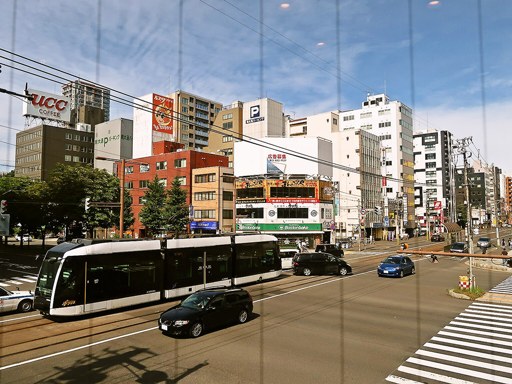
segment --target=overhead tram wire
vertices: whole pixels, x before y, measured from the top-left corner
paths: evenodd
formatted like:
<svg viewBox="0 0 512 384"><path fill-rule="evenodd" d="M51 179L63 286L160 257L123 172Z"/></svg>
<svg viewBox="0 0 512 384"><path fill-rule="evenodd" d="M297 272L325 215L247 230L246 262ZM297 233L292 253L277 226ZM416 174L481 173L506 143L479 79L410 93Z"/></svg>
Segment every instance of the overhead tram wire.
<svg viewBox="0 0 512 384"><path fill-rule="evenodd" d="M133 108L151 113L153 112L153 104L150 102L106 86L94 82L72 74L49 65L38 63L34 60L24 56L12 52L12 54L25 60L36 63L39 65L67 75L73 77L69 79L56 74L51 73L18 61L10 59L0 55L0 58L6 59L20 65L59 79L64 81L57 80L45 76L6 64L7 67L50 81L63 85L76 79L80 79L88 83L132 99L128 100L116 95L110 95L110 99L116 102ZM278 150L286 154L297 157L301 159L314 162L357 174L366 174L370 176L383 177L383 175L362 171L343 165L327 161L286 148L273 144L265 142L263 140L255 138L242 134L234 134L233 137L241 141L246 141L258 146L273 150ZM183 115L177 111L171 115L164 115L174 120L174 121L191 124L191 121L174 115ZM216 128L208 128L211 132L222 135L226 134L222 127L218 126L213 126ZM402 179L387 177L387 180L401 183L405 183ZM11 53L11 52L0 47L0 51ZM139 101L144 104L139 104L131 100Z"/></svg>

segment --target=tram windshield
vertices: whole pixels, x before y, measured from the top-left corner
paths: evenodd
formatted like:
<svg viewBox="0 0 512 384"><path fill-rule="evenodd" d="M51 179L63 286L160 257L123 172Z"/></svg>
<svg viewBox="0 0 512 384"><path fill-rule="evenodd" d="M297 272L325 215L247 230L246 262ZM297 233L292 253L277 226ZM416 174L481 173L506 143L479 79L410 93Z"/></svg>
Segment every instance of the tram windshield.
<svg viewBox="0 0 512 384"><path fill-rule="evenodd" d="M41 266L38 279L36 286L36 294L49 298L50 297L60 264L62 260L62 255L53 255L47 254Z"/></svg>

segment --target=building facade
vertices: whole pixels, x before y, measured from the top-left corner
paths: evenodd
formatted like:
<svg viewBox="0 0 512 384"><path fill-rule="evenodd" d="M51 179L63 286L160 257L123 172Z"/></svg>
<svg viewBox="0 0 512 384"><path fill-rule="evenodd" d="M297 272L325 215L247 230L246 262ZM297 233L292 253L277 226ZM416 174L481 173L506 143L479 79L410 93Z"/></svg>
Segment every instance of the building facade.
<svg viewBox="0 0 512 384"><path fill-rule="evenodd" d="M447 131L428 130L414 134L414 152L415 198L416 228L421 233L446 232L442 225L446 222L456 222L456 216L455 163L453 149L453 138L451 133Z"/></svg>
<svg viewBox="0 0 512 384"><path fill-rule="evenodd" d="M59 163L73 165L83 165L92 166L94 162L94 134L91 130L90 126L83 124L79 124L76 129L65 128L51 125L43 125L33 127L17 133L16 140L15 175L28 177L32 179L42 180L46 180L54 167Z"/></svg>
<svg viewBox="0 0 512 384"><path fill-rule="evenodd" d="M62 85L62 94L69 98L72 111L71 124L82 123L91 124L93 131L96 124L102 123L110 120L110 90L92 83L81 80L76 80Z"/></svg>
<svg viewBox="0 0 512 384"><path fill-rule="evenodd" d="M111 160L101 160L97 157L103 157L111 159L133 159L133 121L128 119L121 118L96 125L94 136L94 155L95 153L94 167L100 169L104 169L111 173L113 165Z"/></svg>

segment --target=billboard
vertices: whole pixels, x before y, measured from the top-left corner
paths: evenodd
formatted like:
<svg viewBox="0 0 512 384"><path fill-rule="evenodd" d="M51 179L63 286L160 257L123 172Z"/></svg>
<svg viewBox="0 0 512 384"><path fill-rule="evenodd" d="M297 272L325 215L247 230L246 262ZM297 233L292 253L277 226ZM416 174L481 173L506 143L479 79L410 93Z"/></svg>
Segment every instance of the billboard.
<svg viewBox="0 0 512 384"><path fill-rule="evenodd" d="M28 89L27 91L33 98L23 105L23 115L26 116L38 117L38 118L56 121L60 121L70 123L71 107L69 98L65 96L47 93L39 90Z"/></svg>
<svg viewBox="0 0 512 384"><path fill-rule="evenodd" d="M153 94L153 98L152 105L153 103L152 114L152 130L158 132L162 132L170 134L173 134L173 99L164 96Z"/></svg>

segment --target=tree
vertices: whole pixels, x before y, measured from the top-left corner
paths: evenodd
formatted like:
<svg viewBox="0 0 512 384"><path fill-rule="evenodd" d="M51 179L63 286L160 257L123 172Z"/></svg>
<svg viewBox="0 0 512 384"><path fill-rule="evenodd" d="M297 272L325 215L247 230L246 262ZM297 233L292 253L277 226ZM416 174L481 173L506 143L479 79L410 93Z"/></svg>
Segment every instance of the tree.
<svg viewBox="0 0 512 384"><path fill-rule="evenodd" d="M176 177L173 181L166 200L165 209L164 213L167 220L167 224L169 229L174 232L176 237L180 234L189 222L189 209L186 203L186 192L181 187L180 179Z"/></svg>
<svg viewBox="0 0 512 384"><path fill-rule="evenodd" d="M144 196L145 202L143 207L140 212L139 217L141 222L146 228L149 235L155 234L166 227L167 223L166 217L163 213L167 195L164 187L157 176L155 176L154 180L148 183L147 191Z"/></svg>

